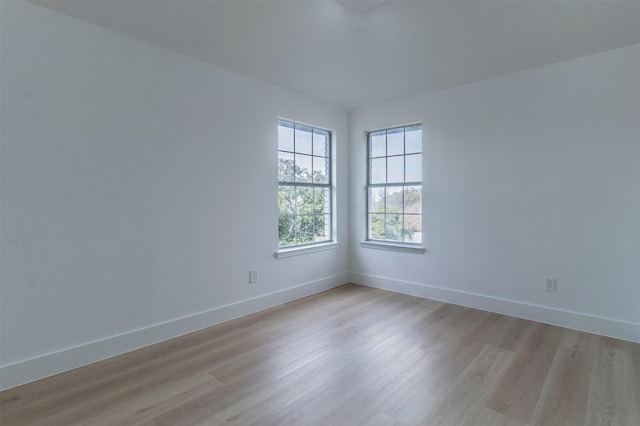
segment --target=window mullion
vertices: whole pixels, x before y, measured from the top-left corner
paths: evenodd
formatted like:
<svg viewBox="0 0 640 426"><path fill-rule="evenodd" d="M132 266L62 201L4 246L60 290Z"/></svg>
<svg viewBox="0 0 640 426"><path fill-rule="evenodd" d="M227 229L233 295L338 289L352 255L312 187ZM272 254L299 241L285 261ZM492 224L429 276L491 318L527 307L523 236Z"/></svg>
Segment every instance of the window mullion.
<svg viewBox="0 0 640 426"><path fill-rule="evenodd" d="M312 192L312 213L311 217L312 223L312 237L314 241L311 242L315 242L315 238L316 232L315 234L316 226L316 210L315 212L316 204L316 189L317 188L313 187Z"/></svg>
<svg viewBox="0 0 640 426"><path fill-rule="evenodd" d="M331 188L332 186L331 184L321 183L298 182L296 182L278 181L278 185L282 185L300 187L314 187Z"/></svg>
<svg viewBox="0 0 640 426"><path fill-rule="evenodd" d="M423 182L419 182L415 181L417 182L406 182L390 183L370 184L367 186L372 187L395 186L421 186Z"/></svg>
<svg viewBox="0 0 640 426"><path fill-rule="evenodd" d="M404 198L405 194L405 187L403 184L402 189L401 203L402 221L402 241L405 242L405 209L404 211L405 206L405 202Z"/></svg>
<svg viewBox="0 0 640 426"><path fill-rule="evenodd" d="M406 150L406 129L403 129L403 181L406 182L407 173L406 166L406 157L407 159Z"/></svg>
<svg viewBox="0 0 640 426"><path fill-rule="evenodd" d="M385 130L385 182L388 183L388 170L389 172L388 163L388 131ZM386 219L385 222L386 224Z"/></svg>

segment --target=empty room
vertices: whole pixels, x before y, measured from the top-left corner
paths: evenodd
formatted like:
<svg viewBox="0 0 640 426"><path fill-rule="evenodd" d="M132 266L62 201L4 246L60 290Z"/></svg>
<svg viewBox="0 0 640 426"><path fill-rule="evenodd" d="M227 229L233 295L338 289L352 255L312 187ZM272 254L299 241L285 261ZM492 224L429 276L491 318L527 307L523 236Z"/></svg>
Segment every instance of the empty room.
<svg viewBox="0 0 640 426"><path fill-rule="evenodd" d="M0 0L0 426L141 425L550 425L640 425L640 1L558 0Z"/></svg>

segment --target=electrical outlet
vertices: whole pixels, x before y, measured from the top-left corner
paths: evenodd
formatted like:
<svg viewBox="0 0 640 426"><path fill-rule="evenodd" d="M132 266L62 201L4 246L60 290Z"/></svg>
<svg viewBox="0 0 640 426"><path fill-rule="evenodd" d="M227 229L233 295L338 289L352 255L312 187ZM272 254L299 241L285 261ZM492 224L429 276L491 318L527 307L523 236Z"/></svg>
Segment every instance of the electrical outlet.
<svg viewBox="0 0 640 426"><path fill-rule="evenodd" d="M258 271L257 269L255 270L250 270L249 273L249 283L257 283L258 281Z"/></svg>
<svg viewBox="0 0 640 426"><path fill-rule="evenodd" d="M545 291L554 292L556 291L556 281L555 277L547 276L548 277L544 277L544 287Z"/></svg>

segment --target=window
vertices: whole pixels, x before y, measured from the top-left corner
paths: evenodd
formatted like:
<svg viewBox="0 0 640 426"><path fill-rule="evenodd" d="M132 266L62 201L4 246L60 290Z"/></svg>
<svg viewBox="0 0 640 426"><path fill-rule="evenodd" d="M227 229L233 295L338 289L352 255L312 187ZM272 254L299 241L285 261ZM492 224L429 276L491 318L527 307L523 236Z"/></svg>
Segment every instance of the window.
<svg viewBox="0 0 640 426"><path fill-rule="evenodd" d="M332 241L332 189L331 156L331 135L329 131L283 120L278 121L278 168L279 244L281 248L319 243Z"/></svg>
<svg viewBox="0 0 640 426"><path fill-rule="evenodd" d="M422 128L420 124L371 132L368 136L367 240L397 243L418 244L422 243Z"/></svg>

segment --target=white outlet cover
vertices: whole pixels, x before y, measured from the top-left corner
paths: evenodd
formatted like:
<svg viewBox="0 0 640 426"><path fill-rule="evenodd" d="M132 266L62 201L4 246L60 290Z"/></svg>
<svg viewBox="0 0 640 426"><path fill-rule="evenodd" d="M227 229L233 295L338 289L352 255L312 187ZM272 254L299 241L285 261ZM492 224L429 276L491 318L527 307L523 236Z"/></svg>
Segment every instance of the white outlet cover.
<svg viewBox="0 0 640 426"><path fill-rule="evenodd" d="M544 277L544 287L545 291L555 292L556 290L556 282L555 277Z"/></svg>

